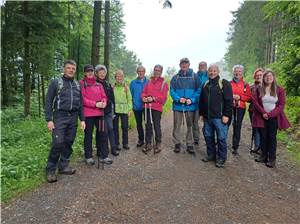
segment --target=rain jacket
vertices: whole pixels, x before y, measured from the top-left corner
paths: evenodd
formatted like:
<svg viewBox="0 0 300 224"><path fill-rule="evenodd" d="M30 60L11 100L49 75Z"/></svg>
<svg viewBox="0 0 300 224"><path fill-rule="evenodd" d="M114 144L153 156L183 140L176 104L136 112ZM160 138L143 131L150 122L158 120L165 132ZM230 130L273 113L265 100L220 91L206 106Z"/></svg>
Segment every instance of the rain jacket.
<svg viewBox="0 0 300 224"><path fill-rule="evenodd" d="M125 83L119 84L121 83L116 83L114 87L113 86L114 91L115 101L115 113L119 113L126 114L130 111L132 110L132 99L130 91L128 87Z"/></svg>
<svg viewBox="0 0 300 224"><path fill-rule="evenodd" d="M131 81L130 86L130 91L132 96L132 100L133 110L136 111L143 110L143 103L141 99L141 94L145 86L148 82L149 80L145 79L147 78L145 76L144 79L141 79L137 78Z"/></svg>

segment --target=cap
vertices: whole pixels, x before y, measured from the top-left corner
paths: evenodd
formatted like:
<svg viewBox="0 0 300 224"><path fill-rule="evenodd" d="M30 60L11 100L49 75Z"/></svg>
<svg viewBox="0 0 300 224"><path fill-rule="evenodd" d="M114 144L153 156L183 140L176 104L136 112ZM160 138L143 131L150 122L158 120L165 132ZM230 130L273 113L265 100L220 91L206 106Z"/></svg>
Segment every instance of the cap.
<svg viewBox="0 0 300 224"><path fill-rule="evenodd" d="M180 64L185 63L190 63L189 59L187 58L183 58L180 60Z"/></svg>
<svg viewBox="0 0 300 224"><path fill-rule="evenodd" d="M85 65L84 68L84 72L93 71L94 71L94 67L92 65L88 64L89 65Z"/></svg>

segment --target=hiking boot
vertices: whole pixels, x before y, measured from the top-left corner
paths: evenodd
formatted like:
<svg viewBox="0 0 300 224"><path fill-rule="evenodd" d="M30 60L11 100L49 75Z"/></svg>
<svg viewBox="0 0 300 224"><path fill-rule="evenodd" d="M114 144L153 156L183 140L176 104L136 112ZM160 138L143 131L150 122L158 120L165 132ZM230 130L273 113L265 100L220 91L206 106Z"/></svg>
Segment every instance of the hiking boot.
<svg viewBox="0 0 300 224"><path fill-rule="evenodd" d="M107 165L111 165L113 162L113 160L108 157L107 157L103 159L98 160L102 163L103 163Z"/></svg>
<svg viewBox="0 0 300 224"><path fill-rule="evenodd" d="M139 141L136 146L138 147L142 147L144 144L144 142L143 141Z"/></svg>
<svg viewBox="0 0 300 224"><path fill-rule="evenodd" d="M48 172L50 173L46 173L46 178L48 183L52 183L57 182L57 178L55 172Z"/></svg>
<svg viewBox="0 0 300 224"><path fill-rule="evenodd" d="M59 170L58 173L61 174L67 175L71 175L75 174L76 171L77 170L69 166L68 166L63 170Z"/></svg>
<svg viewBox="0 0 300 224"><path fill-rule="evenodd" d="M116 150L120 151L121 150L121 146L119 145L117 145Z"/></svg>
<svg viewBox="0 0 300 224"><path fill-rule="evenodd" d="M123 149L128 150L131 148L127 145L123 145Z"/></svg>
<svg viewBox="0 0 300 224"><path fill-rule="evenodd" d="M255 158L255 161L261 163L266 163L267 162L267 158L264 156L260 156L257 158Z"/></svg>
<svg viewBox="0 0 300 224"><path fill-rule="evenodd" d="M117 156L119 155L119 151L115 148L116 149L112 149L111 152L112 155Z"/></svg>
<svg viewBox="0 0 300 224"><path fill-rule="evenodd" d="M217 159L216 166L218 168L224 168L225 164L225 160L219 159L218 161Z"/></svg>
<svg viewBox="0 0 300 224"><path fill-rule="evenodd" d="M146 154L150 151L152 150L152 145L150 144L146 144L142 151Z"/></svg>
<svg viewBox="0 0 300 224"><path fill-rule="evenodd" d="M194 145L199 145L199 141L195 140L197 141L194 141Z"/></svg>
<svg viewBox="0 0 300 224"><path fill-rule="evenodd" d="M92 158L87 158L89 159L85 159L86 164L89 165L94 165L95 163L94 159Z"/></svg>
<svg viewBox="0 0 300 224"><path fill-rule="evenodd" d="M252 148L250 151L250 153L259 154L260 154L260 147L257 148L252 150Z"/></svg>
<svg viewBox="0 0 300 224"><path fill-rule="evenodd" d="M237 155L238 153L237 149L236 148L232 148L232 153L233 155Z"/></svg>
<svg viewBox="0 0 300 224"><path fill-rule="evenodd" d="M270 168L274 168L276 163L276 160L271 160L273 161L268 161L266 164L266 166Z"/></svg>
<svg viewBox="0 0 300 224"><path fill-rule="evenodd" d="M204 162L208 162L215 161L216 160L215 156L207 156L203 158L202 161Z"/></svg>
<svg viewBox="0 0 300 224"><path fill-rule="evenodd" d="M194 147L192 146L187 146L187 152L191 154L194 154L195 152Z"/></svg>
<svg viewBox="0 0 300 224"><path fill-rule="evenodd" d="M154 154L161 152L161 143L156 143L155 147L154 148Z"/></svg>
<svg viewBox="0 0 300 224"><path fill-rule="evenodd" d="M173 151L176 153L179 153L181 149L181 144L179 143L174 145L176 146L175 147Z"/></svg>

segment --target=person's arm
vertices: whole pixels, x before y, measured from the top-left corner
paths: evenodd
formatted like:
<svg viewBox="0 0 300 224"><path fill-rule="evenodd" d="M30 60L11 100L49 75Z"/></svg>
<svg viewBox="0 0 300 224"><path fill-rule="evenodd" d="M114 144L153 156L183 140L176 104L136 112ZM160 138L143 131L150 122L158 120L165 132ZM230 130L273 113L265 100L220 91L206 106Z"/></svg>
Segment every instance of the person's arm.
<svg viewBox="0 0 300 224"><path fill-rule="evenodd" d="M256 89L253 93L251 97L251 100L253 104L255 109L260 113L262 114L262 115L267 113L264 109L259 103L258 98L259 100L259 96L258 89Z"/></svg>
<svg viewBox="0 0 300 224"><path fill-rule="evenodd" d="M278 92L277 98L278 96L278 103L277 101L276 106L269 114L268 112L268 116L272 118L276 117L284 110L286 94L284 89L281 88Z"/></svg>
<svg viewBox="0 0 300 224"><path fill-rule="evenodd" d="M94 100L92 100L88 98L88 94L86 90L86 86L85 88L84 85L82 81L80 83L81 90L82 102L82 103L84 107L95 108L96 108L96 103L98 103Z"/></svg>
<svg viewBox="0 0 300 224"><path fill-rule="evenodd" d="M45 118L47 122L52 121L53 121L53 102L56 96L57 92L58 85L58 81L59 80L56 79L52 80L48 88L47 95L46 93L45 110Z"/></svg>
<svg viewBox="0 0 300 224"><path fill-rule="evenodd" d="M195 88L194 92L191 97L190 99L192 102L193 103L198 103L199 101L200 94L201 92L200 85L200 81L198 77L195 77L197 75L193 74L194 75L195 79L194 80L195 84Z"/></svg>
<svg viewBox="0 0 300 224"><path fill-rule="evenodd" d="M168 88L168 83L165 83L162 91L157 94L157 97L155 97L155 102L159 102L157 103L164 105L167 99L169 87Z"/></svg>
<svg viewBox="0 0 300 224"><path fill-rule="evenodd" d="M173 100L173 101L178 103L180 102L180 98L182 98L176 93L175 86L175 81L176 83L174 76L171 80L170 87L170 94Z"/></svg>

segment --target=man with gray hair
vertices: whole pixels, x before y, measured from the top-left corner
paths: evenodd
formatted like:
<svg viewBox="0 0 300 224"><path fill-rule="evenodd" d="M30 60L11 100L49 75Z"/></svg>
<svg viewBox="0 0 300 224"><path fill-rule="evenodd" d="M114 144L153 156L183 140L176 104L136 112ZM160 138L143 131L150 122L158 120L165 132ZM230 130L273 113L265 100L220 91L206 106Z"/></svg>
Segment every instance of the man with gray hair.
<svg viewBox="0 0 300 224"><path fill-rule="evenodd" d="M227 137L229 124L232 114L232 91L230 83L224 79L220 79L219 73L219 69L217 65L213 64L208 68L209 80L202 86L202 93L200 99L199 108L200 114L203 118L204 122L203 133L206 143L207 149L207 156L201 160L205 161L203 162L215 161L216 167L220 168L224 167L227 156ZM217 143L216 145L215 138L215 132L217 136Z"/></svg>
<svg viewBox="0 0 300 224"><path fill-rule="evenodd" d="M137 147L141 147L144 145L145 139L143 124L143 116L145 116L143 111L143 104L141 96L141 94L145 86L148 82L148 81L145 76L145 69L146 68L141 65L139 66L138 66L136 70L137 74L138 75L136 79L132 80L130 84L130 90L132 97L133 110L135 117L136 122L136 126L138 133L138 140Z"/></svg>

